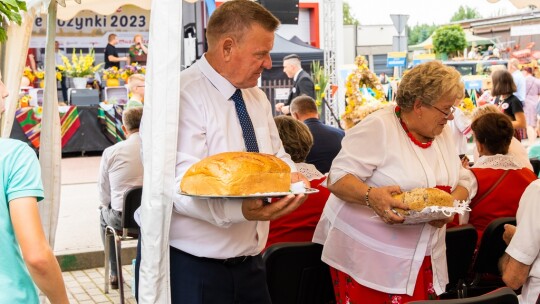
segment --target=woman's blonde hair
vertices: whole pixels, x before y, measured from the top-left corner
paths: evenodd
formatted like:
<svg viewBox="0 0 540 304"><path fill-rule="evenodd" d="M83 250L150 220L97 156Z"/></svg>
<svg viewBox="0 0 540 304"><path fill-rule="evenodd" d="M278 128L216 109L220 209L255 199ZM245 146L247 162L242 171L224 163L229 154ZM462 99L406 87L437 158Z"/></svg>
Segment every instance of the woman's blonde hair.
<svg viewBox="0 0 540 304"><path fill-rule="evenodd" d="M457 70L452 67L447 66L438 61L432 61L418 65L407 72L403 77L399 85L396 97L397 104L405 111L412 109L416 101L419 100L423 103L431 105L435 104L442 96L449 96L456 99L462 99L464 95L464 85L461 80L461 76Z"/></svg>
<svg viewBox="0 0 540 304"><path fill-rule="evenodd" d="M128 87L130 91L134 91L132 90L137 86L145 83L145 75L143 74L134 74L128 77Z"/></svg>
<svg viewBox="0 0 540 304"><path fill-rule="evenodd" d="M501 113L501 112L498 107L492 104L486 104L479 107L475 108L473 112L472 113L472 119L473 121L477 119L481 116L488 113Z"/></svg>
<svg viewBox="0 0 540 304"><path fill-rule="evenodd" d="M141 38L142 41L142 35L140 34L136 34L133 39L134 44L135 43L137 38L139 38L137 37Z"/></svg>
<svg viewBox="0 0 540 304"><path fill-rule="evenodd" d="M285 151L290 155L292 160L296 163L304 162L313 144L313 137L308 127L304 123L289 116L280 115L274 118L280 138L283 144Z"/></svg>

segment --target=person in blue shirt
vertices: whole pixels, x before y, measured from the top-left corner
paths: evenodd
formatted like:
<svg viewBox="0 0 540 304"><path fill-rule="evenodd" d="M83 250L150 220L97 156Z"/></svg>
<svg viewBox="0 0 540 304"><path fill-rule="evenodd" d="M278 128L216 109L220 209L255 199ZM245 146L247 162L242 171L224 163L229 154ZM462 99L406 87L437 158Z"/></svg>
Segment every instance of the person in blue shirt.
<svg viewBox="0 0 540 304"><path fill-rule="evenodd" d="M0 183L2 191L0 197L0 303L16 303L35 304L40 303L36 286L46 295L52 304L62 303L69 303L64 283L59 265L48 243L43 230L38 210L37 202L42 200L44 196L40 167L35 152L26 144L15 139L0 138ZM0 76L0 116L4 111L4 99L8 94Z"/></svg>
<svg viewBox="0 0 540 304"><path fill-rule="evenodd" d="M324 174L330 171L330 169L332 162L341 149L341 142L345 134L343 130L330 126L324 124L319 120L319 116L316 104L314 99L306 95L293 98L290 108L290 110L292 117L305 123L312 133L314 140L314 144L306 158L305 162L314 165L318 170Z"/></svg>

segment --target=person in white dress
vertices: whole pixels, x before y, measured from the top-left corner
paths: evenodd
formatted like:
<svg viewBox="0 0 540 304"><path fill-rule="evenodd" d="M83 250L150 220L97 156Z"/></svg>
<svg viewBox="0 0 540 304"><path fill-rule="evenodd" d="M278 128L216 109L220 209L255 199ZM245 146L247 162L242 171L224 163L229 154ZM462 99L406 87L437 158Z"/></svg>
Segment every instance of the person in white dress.
<svg viewBox="0 0 540 304"><path fill-rule="evenodd" d="M445 225L450 219L411 225L397 225L405 219L392 211L396 208L408 209L406 204L391 196L415 188L438 187L447 191L457 200L467 200L471 176L469 171L462 167L447 122L453 119L454 104L464 96L464 87L459 73L454 69L434 61L416 66L403 77L396 96L397 106L389 106L373 113L347 132L342 144L342 149L332 164L328 184L331 194L315 232L313 241L324 245L322 260L331 266L331 274L335 281L336 300L344 303L348 301L360 303L404 303L408 301L433 298L445 291L448 280L445 246Z"/></svg>

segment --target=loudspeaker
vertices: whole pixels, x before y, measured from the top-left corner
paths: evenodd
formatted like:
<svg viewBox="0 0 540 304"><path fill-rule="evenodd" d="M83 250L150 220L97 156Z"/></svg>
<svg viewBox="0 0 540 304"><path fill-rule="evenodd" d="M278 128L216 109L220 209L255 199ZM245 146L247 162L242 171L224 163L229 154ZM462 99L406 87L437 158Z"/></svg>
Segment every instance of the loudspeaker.
<svg viewBox="0 0 540 304"><path fill-rule="evenodd" d="M299 0L260 0L260 4L267 9L273 14L280 20L282 24L298 24L299 8Z"/></svg>
<svg viewBox="0 0 540 304"><path fill-rule="evenodd" d="M98 90L90 89L74 89L70 88L68 94L69 99L71 105L76 106L88 106L99 105L100 102Z"/></svg>

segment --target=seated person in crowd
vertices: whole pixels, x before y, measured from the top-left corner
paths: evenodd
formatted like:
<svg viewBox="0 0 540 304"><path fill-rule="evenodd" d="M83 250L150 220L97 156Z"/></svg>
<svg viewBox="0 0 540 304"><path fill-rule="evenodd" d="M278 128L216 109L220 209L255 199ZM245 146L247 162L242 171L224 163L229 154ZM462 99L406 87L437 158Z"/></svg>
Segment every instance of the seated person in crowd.
<svg viewBox="0 0 540 304"><path fill-rule="evenodd" d="M127 104L126 103L126 108L135 107L139 107L143 106L145 90L145 75L141 74L133 74L128 78L128 82L127 86L131 95L129 100Z"/></svg>
<svg viewBox="0 0 540 304"><path fill-rule="evenodd" d="M505 253L501 258L499 262L499 267L502 274L502 278L506 285L514 289L522 288L519 297L519 303L537 303L540 298L540 263L538 262L540 255L540 221L538 221L538 214L540 214L540 206L538 199L540 196L540 181L537 180L530 184L522 195L516 217L517 223L517 227L510 225L505 225L505 231L503 235L503 239L508 245Z"/></svg>
<svg viewBox="0 0 540 304"><path fill-rule="evenodd" d="M341 149L341 142L346 133L343 130L330 126L324 124L319 120L319 116L315 100L309 96L303 95L293 99L290 106L291 116L300 121L306 124L313 136L313 146L310 151L305 160L306 163L313 164L321 172L325 174L329 172L332 162Z"/></svg>
<svg viewBox="0 0 540 304"><path fill-rule="evenodd" d="M529 160L526 150L519 140L514 137L511 142L508 151L508 155L512 155L520 166L528 168L533 171L533 168ZM473 121L483 115L487 113L501 113L498 107L492 104L487 104L477 108L473 111L472 118ZM473 152L475 162L479 157L478 151L476 147Z"/></svg>
<svg viewBox="0 0 540 304"><path fill-rule="evenodd" d="M513 156L507 154L514 132L511 120L508 116L502 113L487 113L474 120L471 126L480 156L471 169L476 179L472 184L470 195L473 197L471 202L468 223L472 224L477 230L480 240L484 230L491 221L500 217L515 217L520 199L527 186L537 178L531 170L520 165Z"/></svg>
<svg viewBox="0 0 540 304"><path fill-rule="evenodd" d="M274 118L278 129L279 135L285 150L291 157L295 164L298 171L308 178L312 187L318 189L318 193L309 195L306 201L298 209L291 213L275 220L270 221L270 230L266 247L278 242L308 242L312 240L313 234L329 194L328 189L321 185L326 178L323 174L316 169L314 165L305 163L305 159L313 144L313 138L307 126L303 123L289 116L280 115Z"/></svg>
<svg viewBox="0 0 540 304"><path fill-rule="evenodd" d="M123 111L123 123L122 128L126 136L126 140L118 143L104 150L102 156L100 170L100 175L98 179L99 195L101 204L100 209L101 236L105 245L104 235L106 226L110 226L117 230L121 230L121 219L124 193L133 187L142 186L143 182L143 167L140 154L141 142L139 135L139 130L143 109L142 107L134 107ZM110 283L112 289L118 289L117 269L114 246L114 241L111 237L110 244L110 258L111 272Z"/></svg>

